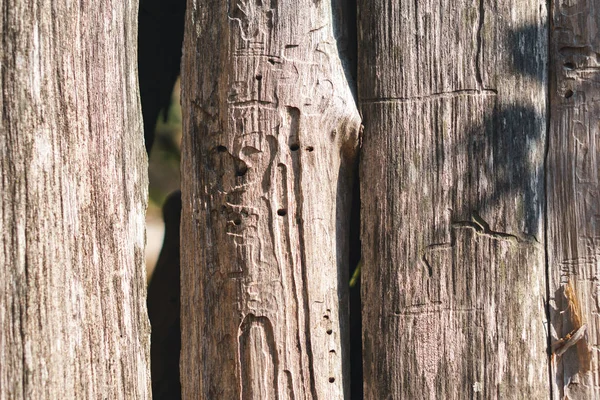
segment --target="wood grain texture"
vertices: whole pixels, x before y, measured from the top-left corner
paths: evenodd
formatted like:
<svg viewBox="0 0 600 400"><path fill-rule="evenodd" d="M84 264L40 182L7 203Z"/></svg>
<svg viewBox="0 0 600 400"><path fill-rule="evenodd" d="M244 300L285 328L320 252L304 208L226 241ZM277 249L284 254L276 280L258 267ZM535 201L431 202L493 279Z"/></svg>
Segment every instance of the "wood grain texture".
<svg viewBox="0 0 600 400"><path fill-rule="evenodd" d="M181 370L183 397L211 399L336 399L348 396L348 362L344 359L348 345L348 231L352 178L358 146L360 120L337 49L330 2L307 0L288 2L277 0L189 1L182 66L182 106L185 111L182 163L182 347Z"/></svg>
<svg viewBox="0 0 600 400"><path fill-rule="evenodd" d="M362 204L364 381L365 399L461 399L465 398L540 399L549 397L547 346L543 300L545 291L544 220L544 153L546 141L546 105L547 13L545 1L524 2L513 0L449 1L364 1L359 1L359 33L358 75L359 103L365 128L360 170Z"/></svg>
<svg viewBox="0 0 600 400"><path fill-rule="evenodd" d="M598 266L600 250L600 185L599 181L600 149L600 36L598 23L600 16L600 2L593 0L553 1L550 71L550 92L551 112L547 175L548 205L548 260L550 272L551 341L556 344L574 330L585 325L585 336L560 356L553 357L554 399L600 399L600 378L598 370L598 344L600 328L598 294L600 287L598 281Z"/></svg>
<svg viewBox="0 0 600 400"><path fill-rule="evenodd" d="M137 1L103 1L92 2L0 0L0 113L0 236L0 399L144 399L150 397L149 332L145 302L144 231L147 188L147 162L144 149L136 73Z"/></svg>

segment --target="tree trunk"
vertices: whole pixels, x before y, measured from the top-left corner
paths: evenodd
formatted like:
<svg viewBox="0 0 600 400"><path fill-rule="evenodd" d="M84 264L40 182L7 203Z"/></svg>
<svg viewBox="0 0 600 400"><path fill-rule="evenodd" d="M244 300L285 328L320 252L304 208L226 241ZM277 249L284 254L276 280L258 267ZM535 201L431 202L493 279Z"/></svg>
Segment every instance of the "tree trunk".
<svg viewBox="0 0 600 400"><path fill-rule="evenodd" d="M1 194L0 307L0 399L69 399L73 398L142 399L150 397L149 360L149 326L146 315L144 254L145 236L144 223L147 189L147 163L144 148L136 76L137 2L105 0L90 2L0 0L0 28L1 108L0 137Z"/></svg>
<svg viewBox="0 0 600 400"><path fill-rule="evenodd" d="M392 2L359 0L359 102L365 126L361 165L362 235L364 267L362 277L365 399L462 398L542 399L549 396L547 347L543 298L545 294L544 222L544 153L546 141L546 61L547 57L546 2L509 0Z"/></svg>
<svg viewBox="0 0 600 400"><path fill-rule="evenodd" d="M348 364L344 358L347 351L348 233L352 178L361 122L341 63L333 32L334 21L330 2L300 0L292 5L274 0L202 1L188 3L182 74L182 107L190 112L184 116L182 199L182 389L184 398L229 399L270 399L341 398L348 395Z"/></svg>
<svg viewBox="0 0 600 400"><path fill-rule="evenodd" d="M551 49L551 112L549 146L547 167L548 213L548 260L550 271L551 338L554 350L561 349L553 359L554 399L600 399L598 368L598 353L591 348L597 345L600 328L597 318L600 306L598 302L598 256L600 252L600 184L599 180L600 134L598 120L600 116L600 38L598 34L598 23L600 16L600 2L578 0L567 2L553 1L553 23ZM582 339L567 347L565 339L580 329L586 330Z"/></svg>

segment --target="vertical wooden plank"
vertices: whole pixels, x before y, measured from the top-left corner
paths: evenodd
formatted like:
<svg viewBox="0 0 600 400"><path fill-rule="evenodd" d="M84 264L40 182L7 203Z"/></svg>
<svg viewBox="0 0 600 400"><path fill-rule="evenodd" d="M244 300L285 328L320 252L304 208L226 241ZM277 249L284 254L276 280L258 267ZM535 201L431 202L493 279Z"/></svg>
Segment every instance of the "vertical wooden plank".
<svg viewBox="0 0 600 400"><path fill-rule="evenodd" d="M546 398L549 393L544 306L545 285L543 168L546 130L546 66L547 50L546 7L543 1L524 2L515 0L445 1L420 0L395 2L359 0L359 102L365 128L361 166L363 269L364 383L366 399L451 398Z"/></svg>
<svg viewBox="0 0 600 400"><path fill-rule="evenodd" d="M277 0L189 1L182 68L182 104L185 111L182 163L182 344L181 371L183 398L230 399L282 399L343 398L349 395L347 352L348 344L348 230L352 184L361 121L342 64L333 31L334 17L330 2L310 0L291 2Z"/></svg>
<svg viewBox="0 0 600 400"><path fill-rule="evenodd" d="M151 397L149 364L150 332L146 310L146 284L144 258L147 193L147 158L144 150L137 78L137 0L105 0L86 2L59 0L20 1L0 0L0 242L0 399L146 399Z"/></svg>
<svg viewBox="0 0 600 400"><path fill-rule="evenodd" d="M548 211L548 258L550 273L551 339L555 350L561 347L561 340L579 328L585 329L585 335L562 354L553 358L554 399L600 399L597 344L600 330L598 314L600 310L599 296L598 267L600 251L600 184L599 180L600 134L600 2L596 0L552 1L551 72L550 91L551 113L547 174Z"/></svg>

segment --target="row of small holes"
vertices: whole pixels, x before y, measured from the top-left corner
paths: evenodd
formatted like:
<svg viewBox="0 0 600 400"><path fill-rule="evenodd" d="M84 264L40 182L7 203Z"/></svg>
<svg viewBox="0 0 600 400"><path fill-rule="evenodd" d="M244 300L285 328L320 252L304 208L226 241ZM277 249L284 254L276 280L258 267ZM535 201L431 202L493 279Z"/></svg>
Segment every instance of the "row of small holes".
<svg viewBox="0 0 600 400"><path fill-rule="evenodd" d="M236 170L236 176L240 177L245 175L246 174L248 170L247 166L243 166ZM224 153L228 151L227 147L220 145L215 149L220 153ZM299 149L299 145L297 144L293 144L289 146L292 151L296 151ZM314 149L311 145L306 148L307 151L312 152ZM278 215L285 215L285 210L282 210L278 211ZM280 214L280 211L284 213Z"/></svg>
<svg viewBox="0 0 600 400"><path fill-rule="evenodd" d="M335 378L334 377L330 377L329 380L330 383L334 383L335 382ZM333 330L329 329L326 331L328 335L331 335L332 333L332 331ZM329 320L329 316L328 315L324 315L323 317L325 320ZM331 354L335 354L335 350L330 350L329 353Z"/></svg>
<svg viewBox="0 0 600 400"><path fill-rule="evenodd" d="M300 147L299 144L295 143L290 145L290 149L291 151L295 151L299 150ZM307 145L306 150L310 152L314 151L314 147L312 146L308 146Z"/></svg>

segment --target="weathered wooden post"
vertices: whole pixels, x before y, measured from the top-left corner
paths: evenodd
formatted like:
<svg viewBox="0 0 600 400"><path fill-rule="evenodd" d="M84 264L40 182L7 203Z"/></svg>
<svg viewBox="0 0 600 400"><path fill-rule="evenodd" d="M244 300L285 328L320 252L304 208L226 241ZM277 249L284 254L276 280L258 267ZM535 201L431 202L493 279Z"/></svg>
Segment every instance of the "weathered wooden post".
<svg viewBox="0 0 600 400"><path fill-rule="evenodd" d="M137 1L102 0L90 2L0 0L0 114L0 241L0 399L145 399L150 397L149 344L150 331L146 313L144 252L147 185L147 163L144 148L136 76Z"/></svg>
<svg viewBox="0 0 600 400"><path fill-rule="evenodd" d="M598 259L600 252L600 191L599 172L600 162L600 40L598 25L600 14L600 2L578 0L569 2L552 1L550 100L551 107L547 170L548 205L547 210L548 232L548 261L550 282L551 338L555 349L570 335L583 328L586 334L561 355L553 358L552 373L554 399L600 399L597 344L600 329L598 319L599 306L598 299Z"/></svg>
<svg viewBox="0 0 600 400"><path fill-rule="evenodd" d="M342 65L333 32L333 14L330 2L307 0L287 3L276 0L232 1L203 0L188 3L182 72L182 107L190 112L184 118L182 201L182 348L181 369L183 398L227 399L324 398L338 399L348 395L348 365L343 356L347 352L348 232L352 177L359 140L360 120Z"/></svg>
<svg viewBox="0 0 600 400"><path fill-rule="evenodd" d="M359 104L365 127L361 166L363 277L364 382L366 399L467 398L540 399L549 397L547 345L544 308L545 286L544 227L544 160L546 144L546 107L547 13L545 1L413 1L392 2L359 0Z"/></svg>

